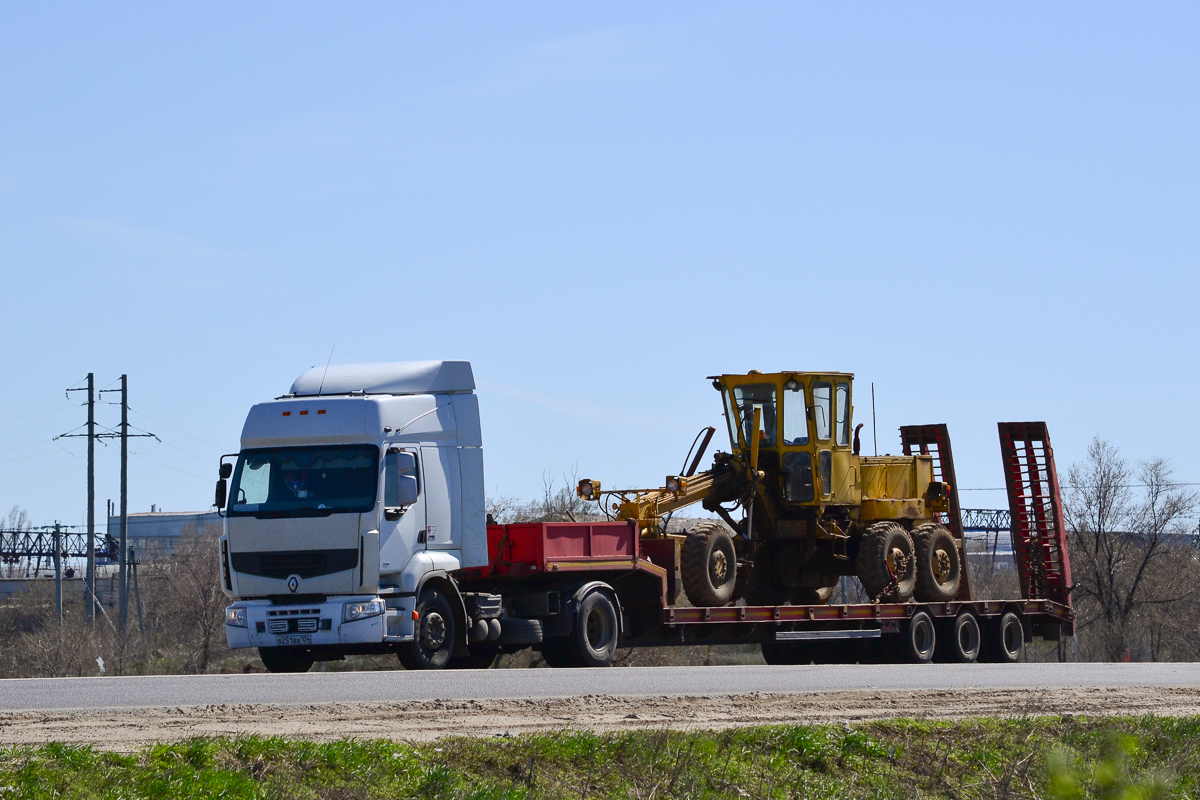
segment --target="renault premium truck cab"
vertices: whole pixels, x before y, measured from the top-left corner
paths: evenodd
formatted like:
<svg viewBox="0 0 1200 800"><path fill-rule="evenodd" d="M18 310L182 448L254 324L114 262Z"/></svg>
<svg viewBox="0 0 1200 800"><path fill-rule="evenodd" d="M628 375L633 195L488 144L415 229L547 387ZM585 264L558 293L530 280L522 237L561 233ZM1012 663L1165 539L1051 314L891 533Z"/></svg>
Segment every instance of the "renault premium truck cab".
<svg viewBox="0 0 1200 800"><path fill-rule="evenodd" d="M423 588L439 608L425 615L432 652L449 654L437 641L439 622L447 635L456 627L443 614L463 617L462 601L448 576L464 568L487 563L482 440L472 367L465 360L316 367L299 376L285 396L253 406L246 418L235 462L223 459L216 503L225 515L221 549L224 591L238 600L227 609L227 641L232 648L258 647L268 668L290 671L310 667L314 659L396 650L404 661L417 666L431 648L414 647L417 597Z"/></svg>

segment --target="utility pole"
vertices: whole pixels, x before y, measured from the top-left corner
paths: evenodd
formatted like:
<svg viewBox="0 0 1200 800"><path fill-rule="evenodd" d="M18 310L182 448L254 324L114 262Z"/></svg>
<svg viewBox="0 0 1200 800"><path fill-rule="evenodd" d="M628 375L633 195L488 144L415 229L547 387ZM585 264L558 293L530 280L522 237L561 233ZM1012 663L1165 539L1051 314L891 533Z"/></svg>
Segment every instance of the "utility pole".
<svg viewBox="0 0 1200 800"><path fill-rule="evenodd" d="M94 622L96 607L95 594L96 586L95 538L95 442L98 437L96 433L95 410L96 397L94 373L88 373L86 386L88 414L87 427L87 456L88 464L87 487L87 553L84 579L85 589L85 615L89 623ZM68 394L75 391L83 391L83 386L66 390ZM68 434L58 438L69 438L79 434Z"/></svg>
<svg viewBox="0 0 1200 800"><path fill-rule="evenodd" d="M127 512L128 490L128 393L127 374L121 374L121 419L120 430L121 452L120 497L119 556L119 606L118 611L119 629L123 639L126 631L128 612L128 523Z"/></svg>

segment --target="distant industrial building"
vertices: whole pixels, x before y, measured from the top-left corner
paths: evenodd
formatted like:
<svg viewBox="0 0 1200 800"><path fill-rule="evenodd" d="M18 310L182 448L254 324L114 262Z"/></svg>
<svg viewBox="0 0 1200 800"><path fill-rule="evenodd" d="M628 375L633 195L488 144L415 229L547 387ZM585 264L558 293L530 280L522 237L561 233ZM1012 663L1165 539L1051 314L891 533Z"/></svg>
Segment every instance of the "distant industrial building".
<svg viewBox="0 0 1200 800"><path fill-rule="evenodd" d="M171 554L180 538L189 532L200 531L207 525L220 527L221 519L217 512L165 512L156 510L148 513L132 513L127 516L129 548L135 550L139 560ZM114 541L118 540L120 532L120 515L109 515L106 534Z"/></svg>

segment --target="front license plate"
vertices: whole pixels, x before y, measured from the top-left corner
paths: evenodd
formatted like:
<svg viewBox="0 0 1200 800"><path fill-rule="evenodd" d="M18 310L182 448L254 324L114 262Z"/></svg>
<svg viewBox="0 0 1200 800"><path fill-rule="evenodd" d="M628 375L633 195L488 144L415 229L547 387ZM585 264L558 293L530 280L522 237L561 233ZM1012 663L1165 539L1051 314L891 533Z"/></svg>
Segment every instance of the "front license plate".
<svg viewBox="0 0 1200 800"><path fill-rule="evenodd" d="M285 635L276 637L276 646L283 646L312 645L312 635Z"/></svg>

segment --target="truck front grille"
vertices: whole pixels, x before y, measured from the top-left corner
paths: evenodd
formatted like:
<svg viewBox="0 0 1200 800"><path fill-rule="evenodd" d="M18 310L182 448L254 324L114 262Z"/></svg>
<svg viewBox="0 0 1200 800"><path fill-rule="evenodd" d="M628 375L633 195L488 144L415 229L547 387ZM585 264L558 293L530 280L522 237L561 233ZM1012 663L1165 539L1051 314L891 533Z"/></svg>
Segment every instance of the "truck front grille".
<svg viewBox="0 0 1200 800"><path fill-rule="evenodd" d="M357 549L295 551L282 553L268 552L234 552L231 559L234 570L244 574L277 579L285 579L292 575L296 575L303 579L354 569L358 564L359 553Z"/></svg>

